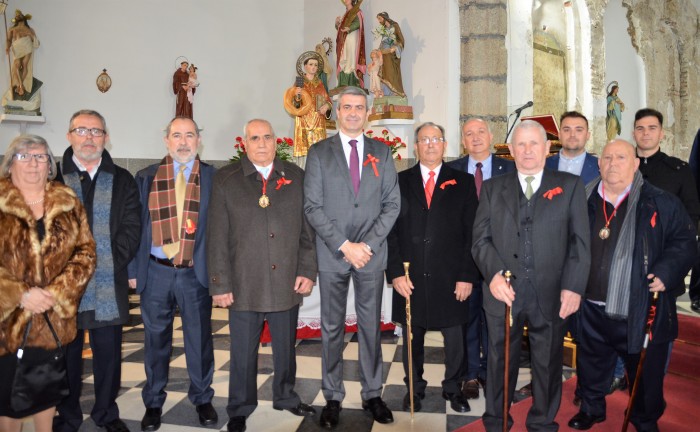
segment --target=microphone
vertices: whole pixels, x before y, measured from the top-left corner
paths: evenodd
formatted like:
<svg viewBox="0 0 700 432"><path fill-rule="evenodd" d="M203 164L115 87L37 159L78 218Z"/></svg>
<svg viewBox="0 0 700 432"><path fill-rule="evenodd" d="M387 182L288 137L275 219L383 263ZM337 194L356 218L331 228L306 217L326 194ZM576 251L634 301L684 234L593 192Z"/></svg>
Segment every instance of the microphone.
<svg viewBox="0 0 700 432"><path fill-rule="evenodd" d="M519 114L525 109L533 106L533 101L530 101L526 103L526 104L519 108L514 111L514 113Z"/></svg>

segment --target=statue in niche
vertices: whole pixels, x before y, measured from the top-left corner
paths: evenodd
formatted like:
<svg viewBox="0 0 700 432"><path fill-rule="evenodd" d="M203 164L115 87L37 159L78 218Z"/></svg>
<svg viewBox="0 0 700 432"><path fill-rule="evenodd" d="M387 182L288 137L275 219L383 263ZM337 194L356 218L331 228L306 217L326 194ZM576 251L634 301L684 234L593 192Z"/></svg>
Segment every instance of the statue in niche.
<svg viewBox="0 0 700 432"><path fill-rule="evenodd" d="M326 138L326 121L330 119L332 108L332 103L318 73L324 68L323 58L315 51L306 51L298 58L296 67L298 76L296 84L286 91L284 97L284 106L286 111L295 118L293 156L298 158L307 156L309 147L319 141Z"/></svg>
<svg viewBox="0 0 700 432"><path fill-rule="evenodd" d="M608 141L612 140L621 133L621 114L626 107L618 95L619 85L617 81L613 81L608 85L607 104L606 127Z"/></svg>
<svg viewBox="0 0 700 432"><path fill-rule="evenodd" d="M11 53L12 60L10 70L11 85L1 101L6 113L25 115L39 115L40 101L39 89L43 83L33 76L33 56L35 49L39 47L39 41L34 30L29 26L28 21L33 17L29 14L24 15L20 10L15 10L15 16L12 20L13 26L7 31L6 52L9 57Z"/></svg>
<svg viewBox="0 0 700 432"><path fill-rule="evenodd" d="M406 97L403 87L401 71L401 55L404 49L404 39L399 25L389 17L388 12L382 12L377 15L379 25L373 32L376 38L381 39L379 48L382 54L382 66L379 74L382 85L383 93L388 96L390 95L402 97Z"/></svg>
<svg viewBox="0 0 700 432"><path fill-rule="evenodd" d="M337 57L336 68L336 73L338 81L338 88L346 86L356 86L364 89L364 75L366 71L365 43L364 36L363 14L360 7L363 0L341 0L346 7L346 11L342 17L337 17L335 21L335 28L337 29L336 46L336 53Z"/></svg>
<svg viewBox="0 0 700 432"><path fill-rule="evenodd" d="M176 102L175 117L186 117L192 119L193 117L193 104L190 100L188 93L194 94L196 88L189 85L190 78L189 65L189 61L182 61L179 68L174 72L172 85L174 94L176 95Z"/></svg>

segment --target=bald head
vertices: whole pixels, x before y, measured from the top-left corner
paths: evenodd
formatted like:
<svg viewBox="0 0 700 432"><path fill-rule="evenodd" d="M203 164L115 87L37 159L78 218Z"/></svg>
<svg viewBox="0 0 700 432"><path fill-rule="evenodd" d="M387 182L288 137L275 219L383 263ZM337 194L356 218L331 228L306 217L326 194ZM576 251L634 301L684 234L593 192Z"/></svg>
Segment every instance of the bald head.
<svg viewBox="0 0 700 432"><path fill-rule="evenodd" d="M603 149L599 162L600 172L604 187L614 193L619 193L632 183L635 173L639 166L639 160L636 156L635 147L629 142L622 140L614 140L606 144Z"/></svg>

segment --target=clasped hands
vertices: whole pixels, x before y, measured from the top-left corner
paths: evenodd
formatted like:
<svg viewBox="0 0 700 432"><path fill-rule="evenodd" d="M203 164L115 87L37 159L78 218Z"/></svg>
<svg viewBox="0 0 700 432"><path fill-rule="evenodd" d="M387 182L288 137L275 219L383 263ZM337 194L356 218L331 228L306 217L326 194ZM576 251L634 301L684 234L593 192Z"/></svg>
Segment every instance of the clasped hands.
<svg viewBox="0 0 700 432"><path fill-rule="evenodd" d="M347 241L340 247L340 251L344 254L344 260L357 269L364 267L369 262L373 255L370 247L365 242L355 243Z"/></svg>
<svg viewBox="0 0 700 432"><path fill-rule="evenodd" d="M515 299L515 292L511 285L507 283L505 277L498 272L492 279L489 285L490 291L493 297L511 307ZM576 312L579 308L581 299L581 295L570 290L562 289L560 296L561 305L559 315L560 318L564 319Z"/></svg>
<svg viewBox="0 0 700 432"><path fill-rule="evenodd" d="M36 286L31 288L22 295L22 299L20 302L20 307L34 314L42 313L54 307L56 301L52 293L42 288Z"/></svg>

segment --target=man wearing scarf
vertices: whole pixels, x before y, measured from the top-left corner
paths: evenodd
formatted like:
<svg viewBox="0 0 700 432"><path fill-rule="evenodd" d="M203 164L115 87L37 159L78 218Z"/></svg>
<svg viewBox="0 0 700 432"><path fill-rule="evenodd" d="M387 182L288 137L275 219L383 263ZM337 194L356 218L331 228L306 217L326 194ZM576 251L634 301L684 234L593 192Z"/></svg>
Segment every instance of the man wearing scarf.
<svg viewBox="0 0 700 432"><path fill-rule="evenodd" d="M173 318L177 307L181 317L187 367L190 383L188 398L196 407L200 424L206 426L215 424L219 419L211 403L214 393L211 386L214 368L211 316L212 301L209 295L205 238L208 205L215 168L201 162L197 155L201 140L196 122L188 118L176 117L168 125L164 140L169 154L158 164L152 165L138 172L136 178L143 208L141 213L142 227L141 244L136 257L129 266L130 283L141 297L141 309L145 333L145 369L147 380L142 395L146 411L141 423L142 431L155 431L160 427L172 345Z"/></svg>
<svg viewBox="0 0 700 432"><path fill-rule="evenodd" d="M659 293L640 383L631 414L630 420L638 431L658 431L657 421L664 412L663 383L666 361L671 342L678 336L678 325L673 287L678 286L692 265L696 253L695 227L679 199L647 182L639 171L640 160L635 157L635 148L627 141L617 140L606 145L599 161L601 181L589 184L587 188L591 246L591 268L580 314L581 324L577 360L577 371L582 401L579 412L567 424L574 429L586 430L606 419L606 396L617 356L624 358L632 388L645 336L645 329L653 292Z"/></svg>
<svg viewBox="0 0 700 432"><path fill-rule="evenodd" d="M104 428L109 432L129 431L119 415L119 409L116 403L121 381L121 361L122 327L129 319L127 266L138 250L141 227L139 215L141 210L137 186L132 175L125 169L116 165L104 146L109 137L104 116L93 110L80 110L71 117L66 137L70 144L63 156L63 164L57 175L74 190L86 209L89 225L97 246L97 269L81 300L77 316L78 332L77 338L66 346L67 372L71 394L58 405L53 428L55 432L77 432L84 419L80 404L83 366L82 357L86 329L89 333L89 341L93 356L92 369L94 377L95 402L90 415L96 425Z"/></svg>

